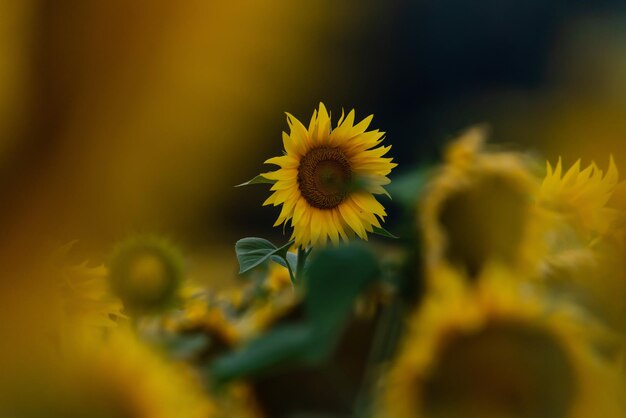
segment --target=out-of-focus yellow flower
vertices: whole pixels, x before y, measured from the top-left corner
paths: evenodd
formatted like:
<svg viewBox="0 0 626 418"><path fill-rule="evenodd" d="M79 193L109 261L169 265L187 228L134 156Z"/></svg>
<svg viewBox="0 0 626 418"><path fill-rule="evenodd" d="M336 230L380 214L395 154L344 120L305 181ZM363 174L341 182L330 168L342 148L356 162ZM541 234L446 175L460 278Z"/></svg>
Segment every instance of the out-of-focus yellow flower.
<svg viewBox="0 0 626 418"><path fill-rule="evenodd" d="M277 321L295 311L300 304L302 299L300 294L290 288L268 296L267 298L256 301L238 318L235 325L238 334L241 341L247 341L261 334Z"/></svg>
<svg viewBox="0 0 626 418"><path fill-rule="evenodd" d="M201 331L207 333L211 338L211 343L219 349L232 347L239 342L239 336L235 324L235 315L233 311L229 316L228 310L230 307L234 311L235 306L223 299L219 301L207 291L197 288L187 287L182 290L183 304L181 311L173 312L165 317L163 322L167 331L181 333L192 331Z"/></svg>
<svg viewBox="0 0 626 418"><path fill-rule="evenodd" d="M204 362L235 348L242 340L236 325L237 321L236 312L241 297L240 292L233 292L214 294L198 286L187 284L180 290L183 305L181 310L168 312L161 320L165 331L173 334L202 333L209 337L209 345L199 354L199 358ZM264 416L249 385L242 381L234 381L214 391L208 388L215 411L206 418L224 418L228 417L255 418Z"/></svg>
<svg viewBox="0 0 626 418"><path fill-rule="evenodd" d="M69 261L69 254L75 242L73 242L56 248L44 258L40 274L49 280L48 284L41 284L37 291L45 295L48 308L40 307L47 315L48 333L53 336L61 344L72 344L72 340L80 333L80 338L92 337L98 338L118 327L126 317L123 313L123 305L120 299L111 294L107 280L108 274L106 267L102 265L91 268L87 262L76 264Z"/></svg>
<svg viewBox="0 0 626 418"><path fill-rule="evenodd" d="M301 296L293 289L287 269L279 264L272 263L262 284L262 289L257 289L255 284L231 292L215 294L207 290L187 288L180 293L188 293L183 302L182 310L172 312L165 317L163 322L166 329L171 332L178 332L201 331L207 333L213 341L223 348L231 348L259 335L279 319L293 311L300 304Z"/></svg>
<svg viewBox="0 0 626 418"><path fill-rule="evenodd" d="M623 318L626 311L626 300L622 295L626 294L626 274L624 269L626 265L624 257L626 249L619 238L613 237L605 237L601 239L595 239L590 243L580 239L576 234L570 235L564 234L557 247L551 250L545 259L540 273L544 283L555 292L566 296L592 312L609 325L626 333L626 323Z"/></svg>
<svg viewBox="0 0 626 418"><path fill-rule="evenodd" d="M136 314L153 313L163 311L172 306L178 297L178 293L182 280L182 258L177 249L163 239L152 237L135 237L121 243L115 250L110 262L110 283L112 292L120 298L129 312Z"/></svg>
<svg viewBox="0 0 626 418"><path fill-rule="evenodd" d="M554 168L547 162L546 174L537 199L539 204L550 214L553 220L552 225L547 234L549 250L542 267L541 274L548 284L558 291L566 293L614 326L625 330L626 324L621 324L626 307L626 301L616 295L624 294L626 290L626 277L623 272L624 262L624 244L622 236L624 214L618 203L615 207L614 194L619 193L618 170L611 156L606 174L593 163L581 170L580 159L564 173L561 158Z"/></svg>
<svg viewBox="0 0 626 418"><path fill-rule="evenodd" d="M593 162L587 167L581 170L581 164L579 160L563 174L562 162L560 157L554 169L547 161L547 172L540 189L538 200L541 204L558 214L585 236L606 235L618 219L619 212L615 209L606 206L609 201L618 182L618 170L611 156L606 174Z"/></svg>
<svg viewBox="0 0 626 418"><path fill-rule="evenodd" d="M286 223L291 219L296 247L324 246L330 238L333 244L338 244L341 238L345 241L354 233L364 240L386 215L385 208L375 199L374 194L385 194L384 186L391 181L386 177L396 165L391 158L382 158L392 146L380 146L385 132L366 131L374 115L370 115L355 126L355 111L350 111L346 117L342 114L335 129L331 129L331 118L324 105L320 103L319 110L314 112L307 129L301 122L291 115L286 114L291 133L282 133L285 155L268 159L266 163L278 165L281 169L261 174L267 179L276 181L270 189L274 192L263 204L283 205L275 226Z"/></svg>
<svg viewBox="0 0 626 418"><path fill-rule="evenodd" d="M95 267L88 267L86 263L75 266L71 266L63 270L61 281L62 301L66 318L73 322L78 321L90 326L101 328L113 328L118 326L118 320L125 317L122 313L123 307L122 302L110 294L107 279L108 273L106 267L102 265Z"/></svg>
<svg viewBox="0 0 626 418"><path fill-rule="evenodd" d="M427 187L419 207L419 221L424 240L427 275L443 263L451 265L473 277L477 276L486 263L492 260L504 262L513 267L528 269L533 269L544 248L541 231L543 217L532 201L539 188L538 180L532 175L528 158L522 154L511 152L489 152L484 149L485 129L478 127L469 130L449 146L446 152L446 163L435 176Z"/></svg>
<svg viewBox="0 0 626 418"><path fill-rule="evenodd" d="M291 289L292 287L291 277L287 268L277 263L271 263L268 269L267 277L264 282L264 286L270 294L274 294L288 288Z"/></svg>
<svg viewBox="0 0 626 418"><path fill-rule="evenodd" d="M449 277L444 280L449 286L448 290L431 293L410 321L407 335L383 385L378 417L384 418L437 418L462 416L467 418L540 417L560 418L623 417L626 412L623 382L615 363L600 356L594 343L611 339L609 333L571 305L548 299L528 284L508 276L504 269L491 267L485 270L474 287L469 287L461 277ZM453 269L448 274L456 275Z"/></svg>
<svg viewBox="0 0 626 418"><path fill-rule="evenodd" d="M115 332L102 341L84 340L64 350L58 358L51 358L40 367L23 382L15 382L16 387L24 384L22 397L18 396L3 404L3 416L24 416L60 418L77 418L81 417L112 418L124 417L143 418L197 417L202 418L217 416L214 405L205 395L197 376L181 364L172 364L142 344L127 332Z"/></svg>

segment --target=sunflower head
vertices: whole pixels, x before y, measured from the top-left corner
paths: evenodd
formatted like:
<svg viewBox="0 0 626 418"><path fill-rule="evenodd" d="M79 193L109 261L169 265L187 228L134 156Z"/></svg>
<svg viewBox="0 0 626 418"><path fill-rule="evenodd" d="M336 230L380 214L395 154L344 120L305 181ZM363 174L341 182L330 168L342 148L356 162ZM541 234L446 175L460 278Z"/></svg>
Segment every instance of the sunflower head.
<svg viewBox="0 0 626 418"><path fill-rule="evenodd" d="M481 150L484 130L472 129L451 145L447 153L447 162L429 184L419 207L420 228L424 236L426 252L426 265L429 270L443 263L452 265L467 273L470 278L477 276L482 268L490 261L501 261L511 265L532 265L531 261L541 247L538 221L541 217L534 207L532 199L539 185L530 171L528 161L523 155L511 152L488 152Z"/></svg>
<svg viewBox="0 0 626 418"><path fill-rule="evenodd" d="M183 274L181 256L177 249L163 239L152 237L136 237L121 243L115 250L110 262L110 283L113 293L121 299L125 308L134 313L140 314L157 312L167 309L176 301Z"/></svg>
<svg viewBox="0 0 626 418"><path fill-rule="evenodd" d="M384 208L373 195L386 193L383 186L390 182L387 176L396 165L391 158L382 158L391 147L380 146L385 132L367 131L372 115L355 125L355 110L350 111L347 116L342 115L335 128L331 128L331 118L324 105L320 103L319 110L315 111L307 128L292 115L286 114L290 130L289 134L283 132L284 155L270 159L265 162L279 166L278 170L261 174L265 178L275 182L271 188L273 193L263 204L283 205L275 226L289 222L293 228L293 238L298 247L323 246L330 240L334 245L356 234L363 239L376 228L380 228L380 223L386 215Z"/></svg>
<svg viewBox="0 0 626 418"><path fill-rule="evenodd" d="M601 328L581 315L573 307L547 299L544 295L501 269L491 268L484 271L476 286L453 286L446 291L431 293L411 320L408 333L384 383L379 417L384 418L433 418L454 417L483 418L520 417L581 418L589 416L620 417L624 413L623 384L614 363L600 356L596 350L596 330ZM447 283L463 283L463 279L455 278Z"/></svg>

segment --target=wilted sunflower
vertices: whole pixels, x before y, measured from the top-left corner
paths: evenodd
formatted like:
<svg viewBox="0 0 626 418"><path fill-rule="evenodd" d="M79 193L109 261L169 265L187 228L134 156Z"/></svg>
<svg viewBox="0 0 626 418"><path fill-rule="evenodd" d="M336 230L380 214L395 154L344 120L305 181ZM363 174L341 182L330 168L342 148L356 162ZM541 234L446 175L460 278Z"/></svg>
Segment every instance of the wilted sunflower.
<svg viewBox="0 0 626 418"><path fill-rule="evenodd" d="M382 386L381 402L377 407L379 418L445 418L454 417L477 418L585 418L596 416L610 418L623 417L625 412L622 381L615 363L601 356L593 344L605 339L605 331L572 307L546 299L533 289L510 277L503 270L490 268L484 271L476 287L471 289L457 277L444 280L452 286L447 291L431 294L409 323L408 334Z"/></svg>
<svg viewBox="0 0 626 418"><path fill-rule="evenodd" d="M340 239L346 241L354 234L365 240L368 233L379 227L386 214L384 207L375 199L374 194L387 194L383 187L391 181L386 177L396 165L391 158L382 158L392 146L379 146L385 134L377 130L366 131L372 119L371 115L355 125L355 113L352 109L347 116L342 115L335 129L331 129L331 118L324 105L320 103L319 110L314 112L307 129L301 122L291 115L286 114L291 133L282 132L285 155L268 159L266 163L278 165L281 169L261 174L265 178L276 182L270 189L274 192L263 204L283 205L275 226L291 221L293 229L292 237L297 247L322 246L329 240L338 245Z"/></svg>
<svg viewBox="0 0 626 418"><path fill-rule="evenodd" d="M446 161L427 186L418 209L419 223L424 239L426 269L429 273L443 263L454 267L468 274L470 278L476 277L489 261L499 261L515 267L533 268L543 247L541 232L542 217L533 201L538 190L539 182L532 174L528 158L520 153L485 151L484 144L486 134L483 128L471 128L447 148Z"/></svg>

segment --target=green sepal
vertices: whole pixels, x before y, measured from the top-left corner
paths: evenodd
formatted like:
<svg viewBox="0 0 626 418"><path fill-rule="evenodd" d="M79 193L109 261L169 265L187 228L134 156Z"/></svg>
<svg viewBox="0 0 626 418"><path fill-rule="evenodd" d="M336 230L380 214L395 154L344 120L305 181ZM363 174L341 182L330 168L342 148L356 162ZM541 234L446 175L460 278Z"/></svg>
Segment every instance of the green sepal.
<svg viewBox="0 0 626 418"><path fill-rule="evenodd" d="M373 227L373 233L375 234L389 238L395 239L399 239L399 237L394 235L393 234L382 227Z"/></svg>
<svg viewBox="0 0 626 418"><path fill-rule="evenodd" d="M239 184L233 187L240 187L255 184L272 184L276 183L276 180L274 180L268 179L259 174L250 180L246 182Z"/></svg>

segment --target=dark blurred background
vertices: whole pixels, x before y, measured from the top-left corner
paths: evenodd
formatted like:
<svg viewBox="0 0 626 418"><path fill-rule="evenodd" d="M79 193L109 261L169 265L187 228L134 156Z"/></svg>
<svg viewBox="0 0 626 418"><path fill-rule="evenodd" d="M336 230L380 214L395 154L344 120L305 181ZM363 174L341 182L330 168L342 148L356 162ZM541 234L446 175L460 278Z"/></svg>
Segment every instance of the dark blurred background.
<svg viewBox="0 0 626 418"><path fill-rule="evenodd" d="M444 144L465 126L485 122L491 124L494 141L525 147L554 162L561 154L567 162L596 160L603 167L612 152L621 168L626 160L626 1L503 0L339 1L296 2L285 0L254 1L154 0L123 1L27 0L0 4L0 155L2 202L0 209L1 248L4 260L26 259L40 243L79 240L78 250L104 259L114 242L136 232L156 232L169 236L197 257L196 268L213 276L232 275L236 261L231 246L242 235L277 237L281 231L271 226L279 211L260 207L268 192L263 185L242 190L232 187L265 170L262 161L281 152L281 131L286 129L285 110L306 121L320 100L338 117L342 108L356 108L358 117L375 114L373 127L385 130L400 174L437 158Z"/></svg>

